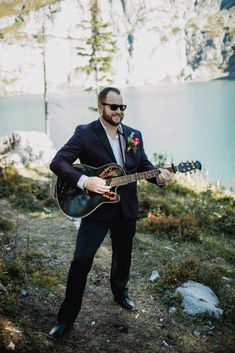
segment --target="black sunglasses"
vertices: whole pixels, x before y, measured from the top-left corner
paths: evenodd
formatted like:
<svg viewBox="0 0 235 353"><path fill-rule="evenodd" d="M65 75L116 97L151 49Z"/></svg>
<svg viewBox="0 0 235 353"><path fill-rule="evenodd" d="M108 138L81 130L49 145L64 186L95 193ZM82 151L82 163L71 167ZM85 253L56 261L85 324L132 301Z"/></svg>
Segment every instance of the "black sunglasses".
<svg viewBox="0 0 235 353"><path fill-rule="evenodd" d="M111 107L109 108L113 111L116 111L119 107L121 111L124 111L127 107L127 105L121 104L119 105L115 104L101 103L103 106L107 105Z"/></svg>

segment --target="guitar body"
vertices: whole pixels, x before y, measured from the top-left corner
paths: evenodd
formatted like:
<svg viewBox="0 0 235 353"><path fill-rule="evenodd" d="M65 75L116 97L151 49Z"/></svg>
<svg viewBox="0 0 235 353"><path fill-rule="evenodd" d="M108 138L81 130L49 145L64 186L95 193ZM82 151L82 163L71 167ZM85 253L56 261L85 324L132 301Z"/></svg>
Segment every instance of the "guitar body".
<svg viewBox="0 0 235 353"><path fill-rule="evenodd" d="M103 194L99 194L78 188L79 187L75 188L58 178L56 186L56 196L60 209L68 216L76 218L80 218L85 217L92 213L95 209L104 203L114 203L119 202L120 198L116 191L117 187L113 187L110 191ZM126 174L123 168L117 164L112 163L103 166L99 168L96 168L82 164L74 164L73 167L89 177L96 176L107 180L106 183L108 185L112 178L123 176Z"/></svg>

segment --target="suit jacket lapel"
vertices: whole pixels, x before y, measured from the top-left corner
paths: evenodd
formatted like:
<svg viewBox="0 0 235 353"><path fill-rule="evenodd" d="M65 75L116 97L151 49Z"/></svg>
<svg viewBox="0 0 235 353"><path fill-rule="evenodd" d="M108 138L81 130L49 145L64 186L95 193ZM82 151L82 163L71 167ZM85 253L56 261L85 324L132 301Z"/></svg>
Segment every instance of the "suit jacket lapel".
<svg viewBox="0 0 235 353"><path fill-rule="evenodd" d="M95 126L95 131L97 135L105 147L111 158L116 162L116 160L111 147L109 142L105 131L99 120L97 120Z"/></svg>
<svg viewBox="0 0 235 353"><path fill-rule="evenodd" d="M125 125L121 124L122 125L123 135L125 142L125 150L124 148L125 157L126 167L128 164L128 158L127 147L127 143L128 137L130 133L129 129Z"/></svg>

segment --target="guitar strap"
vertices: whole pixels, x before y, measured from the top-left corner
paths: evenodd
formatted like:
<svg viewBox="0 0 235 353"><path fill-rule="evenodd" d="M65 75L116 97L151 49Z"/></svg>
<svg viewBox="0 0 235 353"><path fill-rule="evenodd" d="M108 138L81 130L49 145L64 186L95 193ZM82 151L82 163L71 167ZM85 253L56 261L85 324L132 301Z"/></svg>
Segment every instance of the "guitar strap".
<svg viewBox="0 0 235 353"><path fill-rule="evenodd" d="M121 152L122 159L123 163L123 168L124 166L125 171L127 171L126 164L126 157L125 153L126 147L126 143L124 135L120 130L118 130L118 134L119 144Z"/></svg>

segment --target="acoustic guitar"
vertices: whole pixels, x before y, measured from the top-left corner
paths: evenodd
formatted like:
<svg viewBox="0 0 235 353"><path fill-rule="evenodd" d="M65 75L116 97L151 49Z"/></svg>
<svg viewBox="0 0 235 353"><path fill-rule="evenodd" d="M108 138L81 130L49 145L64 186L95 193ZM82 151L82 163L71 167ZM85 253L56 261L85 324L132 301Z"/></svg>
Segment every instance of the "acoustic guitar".
<svg viewBox="0 0 235 353"><path fill-rule="evenodd" d="M141 180L147 180L156 177L159 173L158 169L127 175L124 170L119 164L111 163L98 168L96 168L82 164L74 164L73 166L75 169L88 176L96 176L106 180L106 185L112 186L111 187L110 191L100 194L88 191L87 189L83 190L79 188L75 188L58 178L56 184L55 193L60 209L68 216L75 218L82 218L87 216L90 214L101 205L105 203L114 203L119 202L120 198L117 192L117 188L120 186L135 182ZM172 165L166 168L171 172L174 173L178 172L183 173L199 170L201 170L201 164L200 161L181 163L177 166Z"/></svg>

